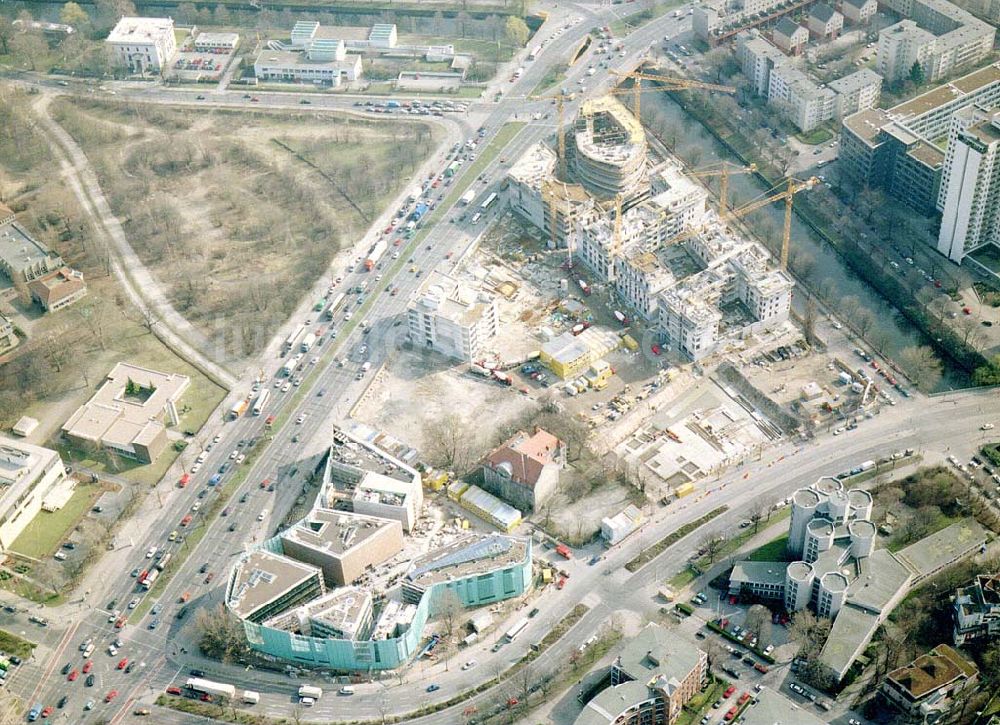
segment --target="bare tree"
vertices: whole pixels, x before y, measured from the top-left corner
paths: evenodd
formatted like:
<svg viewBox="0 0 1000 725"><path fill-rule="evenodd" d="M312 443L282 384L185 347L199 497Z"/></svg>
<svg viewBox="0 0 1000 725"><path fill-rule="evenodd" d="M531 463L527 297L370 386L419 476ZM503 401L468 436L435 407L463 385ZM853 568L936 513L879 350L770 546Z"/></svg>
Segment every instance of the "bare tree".
<svg viewBox="0 0 1000 725"><path fill-rule="evenodd" d="M435 608L438 616L444 625L447 635L449 638L453 635L456 625L465 612L465 607L458 595L451 589L446 589L441 595L436 607Z"/></svg>
<svg viewBox="0 0 1000 725"><path fill-rule="evenodd" d="M746 615L744 627L757 639L760 646L764 646L770 640L771 630L771 615L768 609L762 605L756 604L751 606Z"/></svg>
<svg viewBox="0 0 1000 725"><path fill-rule="evenodd" d="M470 428L458 415L449 414L428 424L427 429L427 437L430 442L429 451L432 460L440 467L461 473L465 472L467 466L471 464L471 452L469 447L470 437Z"/></svg>
<svg viewBox="0 0 1000 725"><path fill-rule="evenodd" d="M927 346L912 346L903 349L899 354L898 359L899 363L920 389L924 391L932 390L940 381L942 373L942 363L936 356L931 348Z"/></svg>
<svg viewBox="0 0 1000 725"><path fill-rule="evenodd" d="M197 612L196 627L199 633L199 646L203 654L216 658L228 663L239 659L249 652L243 625L221 602L216 608L210 610L202 609Z"/></svg>
<svg viewBox="0 0 1000 725"><path fill-rule="evenodd" d="M705 550L705 555L709 557L709 564L714 563L718 554L726 542L726 537L724 533L720 531L718 532L708 532L704 534L700 541L700 546Z"/></svg>
<svg viewBox="0 0 1000 725"><path fill-rule="evenodd" d="M758 497L754 499L748 511L748 517L753 527L753 535L757 534L761 522L769 512L770 508L770 504Z"/></svg>

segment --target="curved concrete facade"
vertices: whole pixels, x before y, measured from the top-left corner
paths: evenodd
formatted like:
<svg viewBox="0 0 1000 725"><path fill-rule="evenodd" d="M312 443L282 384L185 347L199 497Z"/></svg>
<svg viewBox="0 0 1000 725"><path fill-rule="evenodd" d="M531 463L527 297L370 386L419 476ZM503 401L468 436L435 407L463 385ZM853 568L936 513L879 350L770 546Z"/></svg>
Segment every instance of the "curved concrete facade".
<svg viewBox="0 0 1000 725"><path fill-rule="evenodd" d="M875 526L872 522L865 520L857 520L852 522L848 526L848 530L851 540L851 555L858 559L871 556L875 547L875 540L877 531Z"/></svg>
<svg viewBox="0 0 1000 725"><path fill-rule="evenodd" d="M629 201L642 189L646 174L646 142L644 130L629 110L613 97L605 96L584 103L577 118L575 132L573 136L574 146L573 170L577 181L596 198L605 201L613 199L620 193Z"/></svg>
<svg viewBox="0 0 1000 725"><path fill-rule="evenodd" d="M798 560L789 565L786 570L785 589L785 609L790 612L800 611L806 608L811 598L815 575L812 565Z"/></svg>
<svg viewBox="0 0 1000 725"><path fill-rule="evenodd" d="M836 616L843 604L846 597L849 582L845 575L838 572L829 572L821 578L819 585L819 594L817 604L817 615L832 618Z"/></svg>
<svg viewBox="0 0 1000 725"><path fill-rule="evenodd" d="M871 494L867 491L860 489L853 489L848 492L851 511L854 519L860 519L869 520L871 516L873 504L873 500Z"/></svg>
<svg viewBox="0 0 1000 725"><path fill-rule="evenodd" d="M821 500L820 495L812 489L804 488L796 491L792 496L788 543L787 552L791 558L798 558L802 556L804 549L806 533L806 528L814 516Z"/></svg>
<svg viewBox="0 0 1000 725"><path fill-rule="evenodd" d="M812 563L824 552L833 547L835 528L832 522L824 518L815 518L808 523L803 558L807 563Z"/></svg>

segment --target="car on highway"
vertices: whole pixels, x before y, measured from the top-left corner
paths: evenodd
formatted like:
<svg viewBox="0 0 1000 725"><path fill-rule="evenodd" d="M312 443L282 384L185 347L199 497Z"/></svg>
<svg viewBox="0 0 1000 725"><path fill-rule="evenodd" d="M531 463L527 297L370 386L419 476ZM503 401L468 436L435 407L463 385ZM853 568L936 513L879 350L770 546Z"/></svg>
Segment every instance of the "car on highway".
<svg viewBox="0 0 1000 725"><path fill-rule="evenodd" d="M192 515L188 514L183 517L179 525L182 527L187 527L191 522L193 518Z"/></svg>
<svg viewBox="0 0 1000 725"><path fill-rule="evenodd" d="M260 522L264 521L268 513L267 509L263 509L258 515L257 517L257 521Z"/></svg>
<svg viewBox="0 0 1000 725"><path fill-rule="evenodd" d="M171 531L168 537L168 541L172 542L176 541L179 535L177 531L173 530L174 531Z"/></svg>
<svg viewBox="0 0 1000 725"><path fill-rule="evenodd" d="M436 684L432 684L427 686L426 691L427 692L429 693L434 692L440 689L440 686Z"/></svg>
<svg viewBox="0 0 1000 725"><path fill-rule="evenodd" d="M118 695L118 691L113 689L107 693L104 699L105 702L108 703L112 702Z"/></svg>
<svg viewBox="0 0 1000 725"><path fill-rule="evenodd" d="M175 686L171 686L166 688L165 693L172 695L179 696L183 693L180 688Z"/></svg>
<svg viewBox="0 0 1000 725"><path fill-rule="evenodd" d="M205 578L204 583L208 584L213 580L215 575L214 572L209 572Z"/></svg>
<svg viewBox="0 0 1000 725"><path fill-rule="evenodd" d="M150 630L154 630L158 627L160 623L160 619L154 619L149 623L148 628Z"/></svg>
<svg viewBox="0 0 1000 725"><path fill-rule="evenodd" d="M473 659L465 662L461 667L462 670L468 670L476 666L477 661Z"/></svg>

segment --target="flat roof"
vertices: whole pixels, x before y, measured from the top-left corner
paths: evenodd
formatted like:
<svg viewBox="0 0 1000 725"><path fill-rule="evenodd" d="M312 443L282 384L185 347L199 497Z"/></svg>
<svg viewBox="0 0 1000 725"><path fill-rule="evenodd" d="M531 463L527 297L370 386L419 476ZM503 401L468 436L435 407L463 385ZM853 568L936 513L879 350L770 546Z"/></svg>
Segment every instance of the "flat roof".
<svg viewBox="0 0 1000 725"><path fill-rule="evenodd" d="M932 144L931 144L922 141L907 151L907 155L928 166L935 167L942 165L946 154L940 149Z"/></svg>
<svg viewBox="0 0 1000 725"><path fill-rule="evenodd" d="M343 60L319 61L311 60L304 52L278 51L267 49L258 54L254 64L266 67L303 67L336 70L355 65L360 56L347 54Z"/></svg>
<svg viewBox="0 0 1000 725"><path fill-rule="evenodd" d="M764 687L758 692L739 716L739 722L743 725L825 725L826 721L768 687Z"/></svg>
<svg viewBox="0 0 1000 725"><path fill-rule="evenodd" d="M108 35L107 41L113 43L138 43L155 42L167 35L173 35L174 21L170 18L134 17L122 17Z"/></svg>
<svg viewBox="0 0 1000 725"><path fill-rule="evenodd" d="M0 436L0 514L6 513L9 508L19 502L53 464L61 465L59 454L53 450L3 436Z"/></svg>
<svg viewBox="0 0 1000 725"><path fill-rule="evenodd" d="M169 402L176 402L190 384L190 377L177 373L165 373L125 363L120 361L108 374L104 381L92 397L72 414L62 428L65 433L86 440L102 440L129 445L134 441L141 443L153 437L163 425L157 419L164 411ZM137 395L125 393L130 381L143 390Z"/></svg>
<svg viewBox="0 0 1000 725"><path fill-rule="evenodd" d="M467 536L449 545L428 553L414 560L413 567L406 576L408 580L424 587L443 581L458 579L482 573L486 573L518 564L524 561L528 554L528 546L526 541L519 538L495 534Z"/></svg>
<svg viewBox="0 0 1000 725"><path fill-rule="evenodd" d="M966 519L955 523L899 551L896 556L916 573L918 578L929 575L946 565L962 557L986 542L986 531L975 519Z"/></svg>
<svg viewBox="0 0 1000 725"><path fill-rule="evenodd" d="M963 677L972 677L979 671L973 664L965 660L956 650L945 644L940 644L930 652L918 657L911 663L888 673L885 678L894 683L899 689L908 693L915 701Z"/></svg>
<svg viewBox="0 0 1000 725"><path fill-rule="evenodd" d="M891 120L887 111L873 108L860 111L845 118L843 123L852 133L870 145L874 142L882 128Z"/></svg>
<svg viewBox="0 0 1000 725"><path fill-rule="evenodd" d="M762 584L784 584L788 564L784 562L746 561L735 562L730 578L730 582L748 582Z"/></svg>
<svg viewBox="0 0 1000 725"><path fill-rule="evenodd" d="M832 81L828 83L828 87L832 90L838 93L846 93L882 83L882 77L870 69L865 68Z"/></svg>
<svg viewBox="0 0 1000 725"><path fill-rule="evenodd" d="M280 534L282 539L288 539L307 547L332 555L341 556L361 546L380 531L392 527L400 527L400 521L372 516L323 508L315 508L306 517Z"/></svg>
<svg viewBox="0 0 1000 725"><path fill-rule="evenodd" d="M57 256L49 250L47 246L36 240L22 227L15 220L4 224L0 225L0 257L5 265L16 271L32 266L46 259ZM0 219L4 215L0 213Z"/></svg>
<svg viewBox="0 0 1000 725"><path fill-rule="evenodd" d="M844 674L866 645L878 626L879 618L875 615L853 606L848 603L840 609L834 621L829 634L820 654L820 661L840 676Z"/></svg>
<svg viewBox="0 0 1000 725"><path fill-rule="evenodd" d="M236 565L229 601L230 608L241 618L248 618L256 611L312 578L317 576L322 582L322 573L319 568L264 549L256 549Z"/></svg>
<svg viewBox="0 0 1000 725"><path fill-rule="evenodd" d="M347 639L357 639L364 634L363 629L372 609L372 596L370 592L353 586L345 586L331 591L294 609L278 614L263 622L264 626L293 631L310 628L313 621L337 630ZM318 636L315 631L310 631L311 636Z"/></svg>
<svg viewBox="0 0 1000 725"><path fill-rule="evenodd" d="M976 91L985 86L996 82L1000 82L1000 64L994 63L963 76L949 83L963 93L970 93Z"/></svg>

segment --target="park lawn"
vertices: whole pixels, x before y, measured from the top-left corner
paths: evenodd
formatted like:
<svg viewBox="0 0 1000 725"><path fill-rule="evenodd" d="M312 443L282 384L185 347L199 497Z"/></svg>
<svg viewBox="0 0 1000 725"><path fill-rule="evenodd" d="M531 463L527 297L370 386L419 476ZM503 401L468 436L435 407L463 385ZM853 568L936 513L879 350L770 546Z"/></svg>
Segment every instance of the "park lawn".
<svg viewBox="0 0 1000 725"><path fill-rule="evenodd" d="M818 145L827 142L833 138L833 134L826 127L820 127L808 132L799 132L795 137L802 143L810 145Z"/></svg>
<svg viewBox="0 0 1000 725"><path fill-rule="evenodd" d="M746 559L752 561L782 561L786 560L786 551L788 539L788 534L786 533L763 545L757 549L749 553Z"/></svg>
<svg viewBox="0 0 1000 725"><path fill-rule="evenodd" d="M23 659L28 659L31 655L32 651L37 645L14 634L4 630L0 630L0 650L8 655L15 655Z"/></svg>
<svg viewBox="0 0 1000 725"><path fill-rule="evenodd" d="M562 83L565 79L568 66L566 63L559 63L552 66L534 88L531 95L542 95L549 89Z"/></svg>
<svg viewBox="0 0 1000 725"><path fill-rule="evenodd" d="M98 485L80 483L65 506L56 512L40 511L10 546L13 551L31 559L42 560L52 555L67 535L91 508L103 489Z"/></svg>

